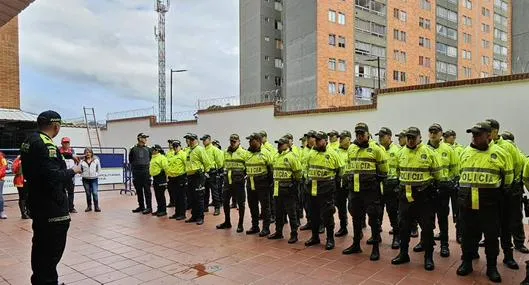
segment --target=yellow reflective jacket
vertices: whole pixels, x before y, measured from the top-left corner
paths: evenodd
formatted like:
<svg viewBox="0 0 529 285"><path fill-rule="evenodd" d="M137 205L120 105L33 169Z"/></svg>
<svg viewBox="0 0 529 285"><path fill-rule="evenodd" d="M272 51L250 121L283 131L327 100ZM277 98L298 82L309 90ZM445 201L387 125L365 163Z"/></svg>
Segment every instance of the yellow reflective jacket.
<svg viewBox="0 0 529 285"><path fill-rule="evenodd" d="M194 147L189 147L187 152L186 165L186 171L187 175L192 175L198 172L209 172L212 167L213 167L213 163L210 159L203 147L199 145L195 145Z"/></svg>
<svg viewBox="0 0 529 285"><path fill-rule="evenodd" d="M268 174L268 168L272 166L273 160L272 154L263 147L260 151L256 152L247 151L247 155L246 155L244 163L246 168L246 173L248 177L260 176Z"/></svg>
<svg viewBox="0 0 529 285"><path fill-rule="evenodd" d="M529 159L526 159L526 161L523 172L523 181L525 185L526 188L529 189Z"/></svg>
<svg viewBox="0 0 529 285"><path fill-rule="evenodd" d="M316 196L320 193L322 194L335 189L336 185L336 177L340 176L342 169L345 166L334 149L326 149L324 152L315 150L311 151L307 160L307 176L311 183L310 189L309 190L312 196Z"/></svg>
<svg viewBox="0 0 529 285"><path fill-rule="evenodd" d="M379 182L387 177L388 169L387 154L383 147L379 146L375 141L371 140L368 143L367 147L362 147L354 143L349 147L347 164L353 175L353 191L358 192L363 186L372 185L373 182Z"/></svg>
<svg viewBox="0 0 529 285"><path fill-rule="evenodd" d="M172 149L170 149L166 154L166 158L168 159L175 155L175 151Z"/></svg>
<svg viewBox="0 0 529 285"><path fill-rule="evenodd" d="M212 144L209 144L209 145L205 147L206 153L207 153L209 158L213 163L212 169L222 169L224 166L224 155L222 151Z"/></svg>
<svg viewBox="0 0 529 285"><path fill-rule="evenodd" d="M167 172L168 177L177 177L186 174L185 163L186 165L187 154L185 151L181 150L176 153L175 155L174 151L172 157L168 157L168 168L166 172Z"/></svg>
<svg viewBox="0 0 529 285"><path fill-rule="evenodd" d="M505 140L500 136L498 140L494 141L495 140L491 141L491 144L495 144L502 148L507 154L511 156L512 161L514 170L514 182L519 182L521 177L521 174L523 166L523 159L520 154L516 147L511 143Z"/></svg>
<svg viewBox="0 0 529 285"><path fill-rule="evenodd" d="M329 143L327 147L329 147L335 150L336 150L340 147L340 143L337 139L337 141Z"/></svg>
<svg viewBox="0 0 529 285"><path fill-rule="evenodd" d="M277 149L268 141L266 141L263 145L263 147L267 150L273 155L276 153L277 153Z"/></svg>
<svg viewBox="0 0 529 285"><path fill-rule="evenodd" d="M434 181L440 181L444 179L441 170L441 163L439 157L428 147L421 143L413 149L407 147L403 147L398 154L397 161L397 172L399 176L400 183L404 185L415 186L425 186Z"/></svg>
<svg viewBox="0 0 529 285"><path fill-rule="evenodd" d="M157 176L164 172L164 176L167 170L168 166L168 162L166 157L159 153L154 155L153 155L150 162L149 171L150 175L153 177Z"/></svg>
<svg viewBox="0 0 529 285"><path fill-rule="evenodd" d="M386 151L386 156L388 160L388 170L387 179L389 179L393 180L398 179L397 170L397 157L399 152L402 148L399 146L393 143L392 142L387 150L386 148L382 146Z"/></svg>
<svg viewBox="0 0 529 285"><path fill-rule="evenodd" d="M300 181L301 179L302 166L300 160L288 149L285 151L277 154L274 158L272 167L273 169L273 173L274 181L291 181L293 180Z"/></svg>
<svg viewBox="0 0 529 285"><path fill-rule="evenodd" d="M224 171L226 174L227 183L232 184L234 179L237 182L244 182L245 171L246 169L245 165L245 161L248 156L248 151L240 146L233 152L226 150L224 153L224 162L225 164Z"/></svg>
<svg viewBox="0 0 529 285"><path fill-rule="evenodd" d="M427 145L438 155L440 159L443 177L443 180L454 180L459 174L459 162L460 160L456 153L454 149L447 144L441 141L438 147L436 149L429 141Z"/></svg>

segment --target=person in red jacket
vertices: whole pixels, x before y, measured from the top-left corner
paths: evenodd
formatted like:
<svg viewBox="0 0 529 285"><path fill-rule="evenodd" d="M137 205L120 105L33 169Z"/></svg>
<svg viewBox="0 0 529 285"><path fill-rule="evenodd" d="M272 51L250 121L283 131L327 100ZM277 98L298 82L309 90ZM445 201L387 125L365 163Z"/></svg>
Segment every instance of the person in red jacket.
<svg viewBox="0 0 529 285"><path fill-rule="evenodd" d="M79 164L79 158L75 154L74 150L70 145L71 140L67 137L63 137L61 140L61 146L59 150L66 164L66 169L70 169ZM75 179L73 178L66 182L65 187L68 196L69 212L72 213L77 213L76 208L75 210L74 201Z"/></svg>
<svg viewBox="0 0 529 285"><path fill-rule="evenodd" d="M24 178L22 172L22 166L20 156L19 154L15 160L14 160L12 168L13 167L14 178L13 182L18 191L19 199L18 203L21 214L21 218L23 219L27 219L31 218L29 217L26 205L27 196L27 192L24 187Z"/></svg>
<svg viewBox="0 0 529 285"><path fill-rule="evenodd" d="M7 216L4 211L3 186L4 186L5 178L7 171L8 164L4 154L0 151L0 219L7 219Z"/></svg>

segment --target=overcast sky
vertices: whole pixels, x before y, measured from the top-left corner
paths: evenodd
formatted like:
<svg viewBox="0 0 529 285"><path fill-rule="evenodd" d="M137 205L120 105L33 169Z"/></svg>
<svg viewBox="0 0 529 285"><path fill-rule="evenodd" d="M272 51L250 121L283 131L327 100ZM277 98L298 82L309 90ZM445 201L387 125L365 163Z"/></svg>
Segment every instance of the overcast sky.
<svg viewBox="0 0 529 285"><path fill-rule="evenodd" d="M20 28L21 91L22 109L37 113L45 109L56 109L66 118L83 117L82 106L95 107L98 119L105 119L106 113L141 108L148 108L158 104L158 76L157 43L154 38L154 26L157 22L157 15L154 11L154 0L37 0L22 13L19 20ZM173 74L173 86L174 111L194 110L197 98L215 98L239 95L238 54L238 0L173 0L166 18L166 39L167 69L189 69L187 73ZM167 96L169 96L169 76L167 76Z"/></svg>

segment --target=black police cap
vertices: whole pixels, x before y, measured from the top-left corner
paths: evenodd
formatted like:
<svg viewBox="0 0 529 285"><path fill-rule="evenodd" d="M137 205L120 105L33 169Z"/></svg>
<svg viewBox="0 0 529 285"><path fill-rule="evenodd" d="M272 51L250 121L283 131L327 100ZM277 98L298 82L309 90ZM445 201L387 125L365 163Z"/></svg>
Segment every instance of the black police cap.
<svg viewBox="0 0 529 285"><path fill-rule="evenodd" d="M61 123L62 119L60 115L57 112L50 110L46 111L45 111L39 114L37 121L38 125L48 125L55 122L60 123Z"/></svg>

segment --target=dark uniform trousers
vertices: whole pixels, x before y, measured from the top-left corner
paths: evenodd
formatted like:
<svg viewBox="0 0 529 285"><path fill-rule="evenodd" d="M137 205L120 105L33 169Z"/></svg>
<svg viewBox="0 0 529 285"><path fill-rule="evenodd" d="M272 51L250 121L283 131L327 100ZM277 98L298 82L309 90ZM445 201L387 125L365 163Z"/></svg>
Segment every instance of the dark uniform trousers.
<svg viewBox="0 0 529 285"><path fill-rule="evenodd" d="M519 235L519 231L517 228L522 222L522 215L521 202L522 194L521 190L519 186L514 183L510 191L503 192L501 199L501 211L500 216L501 220L500 227L501 227L500 232L501 246L504 253L508 252L512 252L513 244L512 239L514 238L515 246L516 243L523 244L524 240L517 240L515 236L515 232Z"/></svg>
<svg viewBox="0 0 529 285"><path fill-rule="evenodd" d="M515 191L517 198L512 201L518 204L513 204L513 209L514 213L512 221L512 225L511 229L514 245L518 247L524 245L525 241L525 235L523 223L523 215L522 202L521 202L524 191L523 182L513 183L513 188Z"/></svg>
<svg viewBox="0 0 529 285"><path fill-rule="evenodd" d="M347 206L347 202L349 194L345 184L343 182L338 189L335 196L335 203L337 208L339 220L340 222L340 228L346 228L348 224L348 218L347 214L348 210Z"/></svg>
<svg viewBox="0 0 529 285"><path fill-rule="evenodd" d="M408 252L409 248L410 236L411 228L414 221L417 221L421 228L422 242L426 252L429 253L433 252L433 248L434 242L433 238L434 216L434 189L432 186L422 186L420 187L413 187L412 192L413 202L408 202L404 189L401 189L399 201L399 223L401 244L400 246L401 252ZM423 191L418 191L420 189Z"/></svg>
<svg viewBox="0 0 529 285"><path fill-rule="evenodd" d="M312 228L312 237L319 237L319 228L322 221L326 229L328 235L334 233L334 229L335 225L334 220L334 214L336 211L334 203L334 196L336 188L336 183L333 178L332 180L322 181L317 181L317 195L315 196L311 195L312 189L312 185L313 181L310 182L308 189L310 197L310 209L312 217L316 217L311 220Z"/></svg>
<svg viewBox="0 0 529 285"><path fill-rule="evenodd" d="M217 170L213 170L209 172L210 177L206 179L205 185L204 206L206 209L209 205L210 197L211 197L213 202L213 206L216 208L220 208L221 204L221 197L218 179L218 175Z"/></svg>
<svg viewBox="0 0 529 285"><path fill-rule="evenodd" d="M383 189L380 214L380 223L383 223L384 207L385 207L387 213L390 221L390 224L393 230L393 235L398 235L399 233L398 209L399 205L399 191L400 193L399 185L399 181L396 179L387 179L383 184Z"/></svg>
<svg viewBox="0 0 529 285"><path fill-rule="evenodd" d="M189 204L192 208L191 210L192 218L197 219L204 219L204 186L206 177L202 172L198 172L187 176L188 187L187 188L187 194L188 192L187 200Z"/></svg>
<svg viewBox="0 0 529 285"><path fill-rule="evenodd" d="M300 184L301 189L300 198L300 203L301 207L305 210L305 214L307 222L307 223L311 223L312 219L311 208L311 206L310 202L311 202L310 196L311 198L310 192L308 188L309 186L309 182L305 179L304 178Z"/></svg>
<svg viewBox="0 0 529 285"><path fill-rule="evenodd" d="M380 182L375 180L371 181L361 181L362 185L359 192L352 191L353 186L351 182L349 182L350 187L347 188L352 190L349 191L350 206L349 206L353 220L353 231L354 235L353 238L356 243L361 240L363 235L362 232L362 222L367 214L369 219L368 220L371 230L371 234L374 241L379 242L381 241L380 235L381 221L380 219L382 210L381 203L381 196Z"/></svg>
<svg viewBox="0 0 529 285"><path fill-rule="evenodd" d="M461 188L458 193L458 202L460 206L459 215L460 213L459 222L461 223L462 237L462 246L463 260L471 261L475 253L478 252L478 245L483 232L485 239L485 253L487 257L487 265L496 265L497 257L499 253L499 241L498 241L500 225L500 207L501 193L499 189L479 189L480 196L479 201L479 210L473 210L471 206L471 192L469 188Z"/></svg>
<svg viewBox="0 0 529 285"><path fill-rule="evenodd" d="M168 182L168 189L169 193L172 193L172 197L175 198L173 202L175 206L175 214L178 216L185 216L186 206L186 191L187 193L186 184L187 178L186 174L175 177L169 177Z"/></svg>
<svg viewBox="0 0 529 285"><path fill-rule="evenodd" d="M246 179L248 180L246 186L247 191L248 205L250 210L251 216L252 227L256 227L259 226L259 204L260 204L262 216L263 216L263 228L269 228L271 219L271 206L270 195L271 191L270 180L267 175L262 175L264 176L256 177L254 175L254 180L255 190L251 190L251 185L250 178Z"/></svg>
<svg viewBox="0 0 529 285"><path fill-rule="evenodd" d="M67 179L64 183L65 187L68 197L68 201L69 209L70 211L74 209L75 208L74 203L74 192L75 188L74 179Z"/></svg>
<svg viewBox="0 0 529 285"><path fill-rule="evenodd" d="M454 188L450 195L451 202L452 218L456 228L456 235L461 235L461 226L459 220L459 213L460 209L458 199L459 187L459 183L457 178L454 184Z"/></svg>
<svg viewBox="0 0 529 285"><path fill-rule="evenodd" d="M166 212L166 201L165 192L167 185L167 183L158 184L153 182L153 186L156 200L157 204L157 212L162 213L162 212Z"/></svg>
<svg viewBox="0 0 529 285"><path fill-rule="evenodd" d="M137 197L138 203L140 208L144 209L148 208L152 208L151 180L148 168L140 170L133 170L133 184L136 190Z"/></svg>
<svg viewBox="0 0 529 285"><path fill-rule="evenodd" d="M63 254L66 245L67 233L70 223L70 221L51 222L34 220L32 225L33 231L31 261L31 266L34 274L31 277L31 283L34 285L57 285L58 276L56 268Z"/></svg>
<svg viewBox="0 0 529 285"><path fill-rule="evenodd" d="M243 224L244 219L246 198L245 187L245 183L244 178L240 179L234 179L230 185L228 179L227 175L225 175L225 178L223 190L223 208L225 216L225 223L231 223L230 212L230 199L235 196L238 207L239 219L239 224Z"/></svg>
<svg viewBox="0 0 529 285"><path fill-rule="evenodd" d="M297 215L298 203L299 195L298 191L299 187L297 183L289 183L285 186L286 182L280 182L278 190L278 196L275 197L276 203L276 212L279 217L283 217L286 213L290 222L291 232L297 232L299 225L299 219ZM282 232L284 225L284 219L276 219L276 232Z"/></svg>
<svg viewBox="0 0 529 285"><path fill-rule="evenodd" d="M440 239L441 245L448 245L448 239L449 235L448 230L448 217L450 210L449 206L451 197L453 192L455 191L453 185L449 182L443 182L445 181L439 183L439 194L435 202L435 210L438 222L440 233Z"/></svg>

